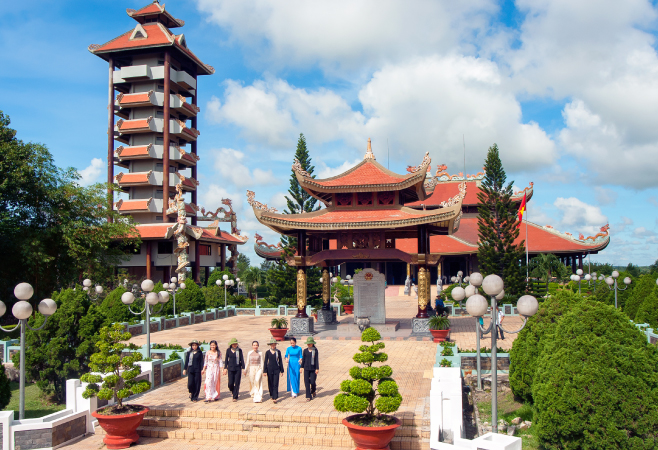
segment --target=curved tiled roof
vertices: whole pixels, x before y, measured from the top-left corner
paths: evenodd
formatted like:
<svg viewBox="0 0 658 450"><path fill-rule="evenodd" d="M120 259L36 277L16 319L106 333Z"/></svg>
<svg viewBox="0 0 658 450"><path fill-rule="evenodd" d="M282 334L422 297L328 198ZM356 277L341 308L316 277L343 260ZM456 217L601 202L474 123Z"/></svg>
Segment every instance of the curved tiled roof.
<svg viewBox="0 0 658 450"><path fill-rule="evenodd" d="M322 186L357 186L372 185L395 184L401 183L410 177L398 176L387 173L377 164L371 159L367 159L353 169L341 175L324 180L313 180L309 182L315 184Z"/></svg>

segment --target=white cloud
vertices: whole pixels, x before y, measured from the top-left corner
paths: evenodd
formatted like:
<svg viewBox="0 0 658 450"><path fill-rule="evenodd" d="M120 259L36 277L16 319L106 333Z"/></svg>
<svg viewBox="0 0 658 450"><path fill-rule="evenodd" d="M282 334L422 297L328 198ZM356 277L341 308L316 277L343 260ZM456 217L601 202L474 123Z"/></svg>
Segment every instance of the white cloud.
<svg viewBox="0 0 658 450"><path fill-rule="evenodd" d="M658 207L658 199L655 195L653 196L649 196L647 200L653 205L656 207Z"/></svg>
<svg viewBox="0 0 658 450"><path fill-rule="evenodd" d="M600 227L608 223L608 219L602 212L600 207L588 204L574 197L565 198L559 197L555 200L554 205L558 210L561 216L561 226L565 228L561 231L568 231L575 230L584 234L594 235L599 231Z"/></svg>
<svg viewBox="0 0 658 450"><path fill-rule="evenodd" d="M645 227L638 227L633 230L633 237L640 238L645 238L649 237L656 236L656 233L654 231L646 229Z"/></svg>
<svg viewBox="0 0 658 450"><path fill-rule="evenodd" d="M596 193L596 200L599 204L604 206L607 205L615 205L618 195L616 192L611 189L605 188L597 185L594 189Z"/></svg>
<svg viewBox="0 0 658 450"><path fill-rule="evenodd" d="M271 170L264 170L257 167L252 171L245 165L241 162L245 159L245 154L240 151L228 148L210 150L211 157L213 160L213 166L223 178L233 184L236 188L248 187L256 185L266 185L275 184L279 182Z"/></svg>
<svg viewBox="0 0 658 450"><path fill-rule="evenodd" d="M103 159L98 158L92 158L90 165L80 171L79 170L80 178L79 183L83 186L88 186L97 182L99 177L103 171L104 167Z"/></svg>
<svg viewBox="0 0 658 450"><path fill-rule="evenodd" d="M334 167L330 167L320 159L319 164L321 167L317 172L317 178L322 179L329 178L334 176L339 175L352 168L356 165L362 161L362 158L351 161L344 161L341 165Z"/></svg>
<svg viewBox="0 0 658 450"><path fill-rule="evenodd" d="M615 224L612 230L616 233L620 233L625 231L627 227L628 227L634 224L634 221L630 218L623 216L621 216L621 223Z"/></svg>

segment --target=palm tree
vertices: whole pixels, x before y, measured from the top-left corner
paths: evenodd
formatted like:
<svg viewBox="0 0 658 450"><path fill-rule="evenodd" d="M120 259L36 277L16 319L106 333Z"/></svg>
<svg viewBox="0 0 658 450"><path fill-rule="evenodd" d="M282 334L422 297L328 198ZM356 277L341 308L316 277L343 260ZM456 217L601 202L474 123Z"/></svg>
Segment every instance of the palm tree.
<svg viewBox="0 0 658 450"><path fill-rule="evenodd" d="M254 293L257 297L257 289L262 283L264 274L263 270L255 266L251 266L244 270L243 275L241 281L244 282L248 292L249 298L253 300L254 298Z"/></svg>
<svg viewBox="0 0 658 450"><path fill-rule="evenodd" d="M560 260L553 254L547 253L545 254L540 254L535 257L531 260L531 267L533 267L533 271L536 270L541 274L540 277L546 280L546 282L550 281L553 271L559 271L560 265L561 265Z"/></svg>

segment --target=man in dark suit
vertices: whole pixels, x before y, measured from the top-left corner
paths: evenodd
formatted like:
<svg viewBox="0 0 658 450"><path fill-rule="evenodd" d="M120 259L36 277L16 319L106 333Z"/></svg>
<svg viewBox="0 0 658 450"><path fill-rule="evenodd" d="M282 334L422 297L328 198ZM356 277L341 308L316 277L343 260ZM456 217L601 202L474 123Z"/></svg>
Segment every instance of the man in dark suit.
<svg viewBox="0 0 658 450"><path fill-rule="evenodd" d="M283 377L284 371L282 361L281 352L276 348L277 342L273 337L269 342L270 350L266 351L264 359L265 372L265 376L267 376L269 393L274 403L277 403L279 383L279 378Z"/></svg>
<svg viewBox="0 0 658 450"><path fill-rule="evenodd" d="M308 337L306 343L308 348L303 351L302 359L300 363L300 370L304 370L304 381L306 392L306 400L307 402L316 396L316 381L319 370L319 361L318 352L313 337Z"/></svg>
<svg viewBox="0 0 658 450"><path fill-rule="evenodd" d="M198 401L201 385L201 374L204 364L204 360L203 351L200 349L198 340L193 340L190 344L191 350L185 353L184 366L183 375L188 375L188 390L190 394L190 399L194 402Z"/></svg>
<svg viewBox="0 0 658 450"><path fill-rule="evenodd" d="M228 374L228 388L233 394L233 401L236 402L238 398L242 372L245 368L245 364L242 350L238 347L238 342L236 338L232 338L229 343L229 347L226 352L224 367L224 375Z"/></svg>

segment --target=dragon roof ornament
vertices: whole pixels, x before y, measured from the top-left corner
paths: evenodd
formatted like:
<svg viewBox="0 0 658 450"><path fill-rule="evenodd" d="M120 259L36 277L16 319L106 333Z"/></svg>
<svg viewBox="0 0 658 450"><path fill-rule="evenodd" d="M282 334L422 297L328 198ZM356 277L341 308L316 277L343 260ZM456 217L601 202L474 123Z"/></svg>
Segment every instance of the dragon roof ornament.
<svg viewBox="0 0 658 450"><path fill-rule="evenodd" d="M255 200L255 192L253 191L247 190L247 194L248 204L254 208L257 209L262 210L266 212L276 213L277 209L272 207L272 208L268 207L268 205L262 203Z"/></svg>
<svg viewBox="0 0 658 450"><path fill-rule="evenodd" d="M446 201L441 202L440 205L443 208L451 207L459 203L465 198L466 194L467 187L466 182L463 182L458 185L459 193Z"/></svg>
<svg viewBox="0 0 658 450"><path fill-rule="evenodd" d="M561 232L555 229L550 225L546 225L540 228L545 229L551 233L559 236L563 238L567 239L587 245L599 244L603 242L607 239L609 239L609 232L610 226L607 224L600 228L600 232L593 236L584 237L583 233L579 233L579 237L575 238L571 233L565 232ZM590 241L592 242L585 242Z"/></svg>
<svg viewBox="0 0 658 450"><path fill-rule="evenodd" d="M427 171L427 166L428 168L431 162L431 159L428 152L427 151L420 165L414 167L412 166L407 167L407 171L411 173L414 173L419 172L423 170Z"/></svg>
<svg viewBox="0 0 658 450"><path fill-rule="evenodd" d="M295 157L295 161L292 166L292 170L296 173L300 175L305 178L313 178L307 171L303 169L301 164L299 160Z"/></svg>

